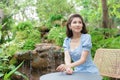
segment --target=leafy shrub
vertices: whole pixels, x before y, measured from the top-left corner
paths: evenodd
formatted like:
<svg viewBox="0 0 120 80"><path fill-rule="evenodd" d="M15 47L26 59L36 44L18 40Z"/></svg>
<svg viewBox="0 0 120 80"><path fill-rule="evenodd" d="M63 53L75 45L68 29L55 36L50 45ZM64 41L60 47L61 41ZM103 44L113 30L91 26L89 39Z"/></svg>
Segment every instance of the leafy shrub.
<svg viewBox="0 0 120 80"><path fill-rule="evenodd" d="M33 26L31 22L29 21L25 21L27 22L21 22L16 26L18 27L16 27L18 31L30 30L33 29Z"/></svg>
<svg viewBox="0 0 120 80"><path fill-rule="evenodd" d="M17 30L16 34L15 39L16 44L19 44L17 43L21 44L20 48L21 46L21 49L26 50L30 50L28 49L33 50L35 45L35 44L40 42L40 32L36 29L34 28L31 22L27 21L28 22L22 22L17 25Z"/></svg>
<svg viewBox="0 0 120 80"><path fill-rule="evenodd" d="M96 29L92 28L94 29L91 28L89 31L90 35L91 33L92 39L92 47L93 45L92 50L92 55L94 58L95 51L99 48L120 48L119 43L120 45L120 36L116 37L115 37L118 31L117 30L117 29L112 28L114 29L106 29L100 28ZM109 33L109 37L106 39L105 40L104 32Z"/></svg>
<svg viewBox="0 0 120 80"><path fill-rule="evenodd" d="M55 27L60 26L61 20L63 17L63 15L59 14L54 14L50 16L45 25L45 27L46 25L48 29L50 29L54 26ZM57 22L58 23L55 22L56 20Z"/></svg>
<svg viewBox="0 0 120 80"><path fill-rule="evenodd" d="M62 19L64 17L60 14L56 14L58 15L51 15L49 21L52 22L53 21Z"/></svg>
<svg viewBox="0 0 120 80"><path fill-rule="evenodd" d="M54 43L60 46L62 46L64 39L66 36L65 31L66 33L65 29L66 31L65 27L55 27L51 28L51 29L48 34L48 40L53 40L51 41L56 42Z"/></svg>
<svg viewBox="0 0 120 80"><path fill-rule="evenodd" d="M20 75L26 80L28 80L28 78L23 74L16 70L22 66L23 62L16 66L14 64L16 63L16 59L13 57L12 59L11 56L4 54L3 55L3 51L0 51L0 79L7 80L11 80L11 77L13 74Z"/></svg>
<svg viewBox="0 0 120 80"><path fill-rule="evenodd" d="M27 39L24 44L23 47L24 50L31 50L32 48L32 51L35 47L35 42L32 40L31 39Z"/></svg>
<svg viewBox="0 0 120 80"><path fill-rule="evenodd" d="M6 53L6 54L11 56L15 54L17 50L18 51L31 50L33 50L35 46L35 44L40 43L40 33L37 29L36 30L30 22L25 22L27 23L23 22L23 25L27 27L21 27L19 26L21 25L22 26L22 22L16 26L17 27L18 27L20 28L16 28L16 31L14 40L10 42L3 44L3 45L4 47L4 53ZM4 46L4 45L8 45L6 46Z"/></svg>

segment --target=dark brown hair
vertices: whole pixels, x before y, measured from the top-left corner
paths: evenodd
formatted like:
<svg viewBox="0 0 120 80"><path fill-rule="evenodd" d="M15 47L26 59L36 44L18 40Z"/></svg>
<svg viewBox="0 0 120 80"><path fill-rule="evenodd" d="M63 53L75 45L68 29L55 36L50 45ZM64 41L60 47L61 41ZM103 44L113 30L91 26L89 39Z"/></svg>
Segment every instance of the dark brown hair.
<svg viewBox="0 0 120 80"><path fill-rule="evenodd" d="M72 30L69 29L69 25L71 25L71 23L73 19L73 18L77 17L81 19L83 26L81 33L86 34L87 32L86 26L81 15L79 14L72 14L69 18L66 25L67 28L66 33L67 37L71 38L73 35Z"/></svg>

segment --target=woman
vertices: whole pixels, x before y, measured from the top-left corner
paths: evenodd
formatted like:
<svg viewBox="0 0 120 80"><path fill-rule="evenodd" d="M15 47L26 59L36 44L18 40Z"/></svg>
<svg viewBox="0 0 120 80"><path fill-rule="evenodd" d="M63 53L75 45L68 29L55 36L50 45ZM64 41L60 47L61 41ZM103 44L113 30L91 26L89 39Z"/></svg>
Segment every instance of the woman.
<svg viewBox="0 0 120 80"><path fill-rule="evenodd" d="M92 45L91 40L91 36L88 34L87 33L86 26L81 15L77 14L72 14L69 18L67 22L67 30L66 32L67 36L64 41L63 45L64 49L64 54L65 54L64 58L65 64L60 64L62 65L58 66L56 70L59 71L64 72L64 70L67 74L71 74L73 73L73 69L74 67L74 72L88 72L92 73L99 74L99 72L97 68L93 62L92 60L91 53L91 49Z"/></svg>

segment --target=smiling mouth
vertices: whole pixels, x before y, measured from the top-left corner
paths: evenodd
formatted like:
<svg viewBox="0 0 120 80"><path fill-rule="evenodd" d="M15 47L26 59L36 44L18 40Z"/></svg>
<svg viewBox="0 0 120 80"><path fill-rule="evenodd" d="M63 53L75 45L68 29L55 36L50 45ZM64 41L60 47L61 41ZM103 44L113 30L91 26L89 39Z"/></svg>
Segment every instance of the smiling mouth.
<svg viewBox="0 0 120 80"><path fill-rule="evenodd" d="M77 29L81 29L79 28L74 28Z"/></svg>

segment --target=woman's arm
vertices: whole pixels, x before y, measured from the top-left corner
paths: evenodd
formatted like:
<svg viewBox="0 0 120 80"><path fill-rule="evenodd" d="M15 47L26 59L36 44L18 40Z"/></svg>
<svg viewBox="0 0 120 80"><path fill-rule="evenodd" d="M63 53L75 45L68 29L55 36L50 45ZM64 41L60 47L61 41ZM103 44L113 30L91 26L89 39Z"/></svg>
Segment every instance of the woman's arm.
<svg viewBox="0 0 120 80"><path fill-rule="evenodd" d="M77 61L67 65L70 67L70 68L78 66L84 63L85 63L86 60L89 53L89 51L83 51L80 59Z"/></svg>
<svg viewBox="0 0 120 80"><path fill-rule="evenodd" d="M65 65L67 65L71 64L71 59L70 55L68 51L65 51L64 54L64 59Z"/></svg>
<svg viewBox="0 0 120 80"><path fill-rule="evenodd" d="M65 64L62 64L58 66L56 70L59 71L67 71L65 70L69 67L67 65L71 64L71 59L68 51L65 51L64 54L64 60Z"/></svg>

